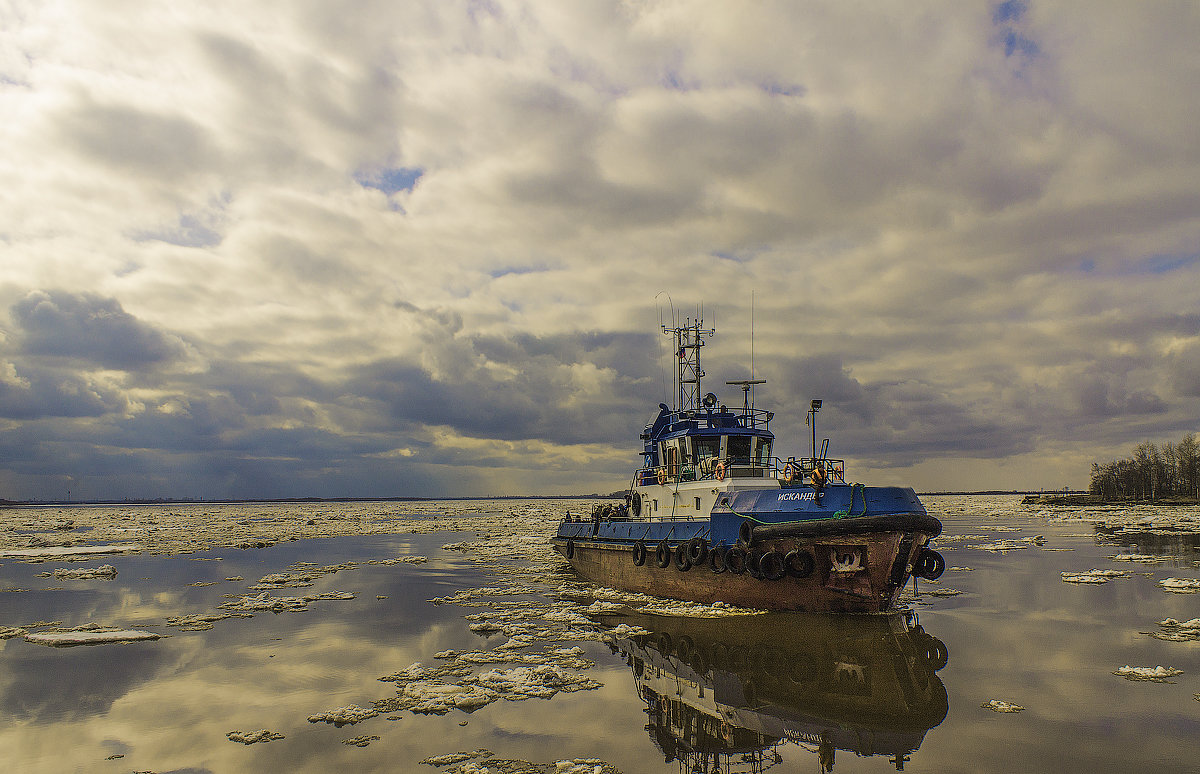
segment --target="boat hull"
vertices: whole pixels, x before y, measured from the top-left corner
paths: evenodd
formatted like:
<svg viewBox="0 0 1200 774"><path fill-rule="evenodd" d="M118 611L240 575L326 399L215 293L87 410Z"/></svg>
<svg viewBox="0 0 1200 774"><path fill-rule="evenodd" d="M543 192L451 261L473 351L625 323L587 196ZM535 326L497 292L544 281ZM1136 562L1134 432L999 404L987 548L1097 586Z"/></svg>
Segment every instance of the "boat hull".
<svg viewBox="0 0 1200 774"><path fill-rule="evenodd" d="M610 540L567 537L562 529L553 544L580 576L593 583L626 591L709 604L719 601L738 606L778 611L860 613L876 613L892 610L930 536L927 532L903 530L853 532L854 519L842 523L843 531L814 535L787 535L766 537L739 548L747 560L740 569L734 561L720 562L710 556L695 566L677 560L678 551L687 549L687 542L667 543L670 559L662 567L663 554L656 543L648 546L643 563L637 564L634 540ZM811 564L798 568L805 575L787 571L779 578L778 557L794 553L810 556ZM776 553L773 567L754 567L754 558Z"/></svg>

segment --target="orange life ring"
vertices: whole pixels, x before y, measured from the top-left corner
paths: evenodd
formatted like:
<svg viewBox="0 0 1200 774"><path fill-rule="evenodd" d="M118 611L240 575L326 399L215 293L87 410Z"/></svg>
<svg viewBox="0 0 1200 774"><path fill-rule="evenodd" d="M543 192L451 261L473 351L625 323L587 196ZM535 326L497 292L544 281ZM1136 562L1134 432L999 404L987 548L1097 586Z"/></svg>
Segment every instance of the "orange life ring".
<svg viewBox="0 0 1200 774"><path fill-rule="evenodd" d="M726 471L724 462L718 462L715 469L715 476L718 481L722 481L725 479Z"/></svg>
<svg viewBox="0 0 1200 774"><path fill-rule="evenodd" d="M790 483L795 477L795 469L790 462L785 465L783 473L785 482Z"/></svg>
<svg viewBox="0 0 1200 774"><path fill-rule="evenodd" d="M657 481L659 485L665 485L667 482L667 474L665 468L659 468L657 472Z"/></svg>

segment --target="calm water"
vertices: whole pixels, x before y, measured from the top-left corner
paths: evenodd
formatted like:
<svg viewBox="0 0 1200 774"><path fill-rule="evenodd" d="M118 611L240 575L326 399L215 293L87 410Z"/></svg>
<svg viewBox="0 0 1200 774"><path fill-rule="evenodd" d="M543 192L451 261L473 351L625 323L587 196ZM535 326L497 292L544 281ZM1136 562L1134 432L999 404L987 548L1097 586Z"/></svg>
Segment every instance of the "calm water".
<svg viewBox="0 0 1200 774"><path fill-rule="evenodd" d="M1186 589L1200 577L1198 539L1173 527L1196 527L1197 510L1041 510L1020 505L1018 497L924 497L946 531L935 543L950 567L938 583L921 582L904 615L857 618L777 615L707 617L721 610L662 611L646 600L611 598L576 582L545 541L556 521L579 502L492 502L456 513L457 504L369 504L339 506L338 519L403 522L403 534L351 535L168 555L141 553L35 563L0 557L0 625L34 633L94 624L170 635L155 641L54 648L13 636L0 642L0 746L13 772L244 772L569 771L590 772L792 771L909 772L1069 772L1200 771L1200 629L1160 624L1200 619L1200 594L1169 592L1160 582ZM88 530L36 530L37 521L136 522L149 511L54 508L0 512L0 526L13 534L88 540ZM240 524L307 519L313 506L257 506ZM53 571L104 566L118 570L113 579L59 579ZM1163 668L1161 680L1132 680L1114 673L1125 667ZM1061 573L1121 572L1102 583L1066 583ZM248 745L228 739L229 733L263 730L283 737ZM153 520L160 529L180 529L189 512L176 510ZM1003 713L982 706L997 699L1023 708ZM457 752L476 754L471 759L420 761ZM280 612L250 609L277 601Z"/></svg>

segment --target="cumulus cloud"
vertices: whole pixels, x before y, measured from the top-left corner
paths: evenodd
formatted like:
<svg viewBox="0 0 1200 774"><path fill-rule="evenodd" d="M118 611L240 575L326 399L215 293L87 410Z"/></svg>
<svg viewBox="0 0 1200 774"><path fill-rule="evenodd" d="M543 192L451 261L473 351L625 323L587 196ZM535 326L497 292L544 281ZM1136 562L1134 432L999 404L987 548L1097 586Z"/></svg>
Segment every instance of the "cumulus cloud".
<svg viewBox="0 0 1200 774"><path fill-rule="evenodd" d="M1089 458L1124 454L1131 440L1171 440L1198 429L1200 148L1194 141L1200 71L1192 55L1200 16L1189 4L1159 2L1080 9L1060 2L920 3L868 11L836 2L716 7L686 2L485 3L217 4L168 11L132 2L118 12L81 2L0 9L0 143L0 308L0 443L7 461L32 442L24 461L0 464L0 497L57 494L66 475L95 496L168 495L177 490L219 495L520 493L618 489L637 460L635 435L670 389L658 308L685 314L702 304L721 332L705 350L708 387L735 404L722 382L748 376L752 295L759 404L776 410L781 453L807 450L806 401L822 397L821 431L861 470L926 488L955 489L960 472L991 470L996 488L1084 485Z"/></svg>
<svg viewBox="0 0 1200 774"><path fill-rule="evenodd" d="M12 316L19 330L19 342L22 353L28 355L72 358L105 368L132 370L175 360L183 354L184 346L180 340L140 322L124 310L116 299L100 297L90 293L73 293L61 291L34 291L13 306Z"/></svg>

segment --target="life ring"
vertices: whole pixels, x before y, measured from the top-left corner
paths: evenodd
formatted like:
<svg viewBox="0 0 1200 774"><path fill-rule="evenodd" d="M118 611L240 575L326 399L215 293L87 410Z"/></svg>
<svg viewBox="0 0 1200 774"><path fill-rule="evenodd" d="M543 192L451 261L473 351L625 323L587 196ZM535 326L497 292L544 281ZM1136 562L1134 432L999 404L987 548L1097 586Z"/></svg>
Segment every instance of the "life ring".
<svg viewBox="0 0 1200 774"><path fill-rule="evenodd" d="M660 485L665 485L667 482L667 473L665 468L659 468L657 472L657 483Z"/></svg>
<svg viewBox="0 0 1200 774"><path fill-rule="evenodd" d="M723 481L725 478L726 472L726 468L723 461L717 463L715 470L715 476L718 481Z"/></svg>
<svg viewBox="0 0 1200 774"><path fill-rule="evenodd" d="M785 483L790 483L795 479L796 471L795 467L790 462L785 465L783 472Z"/></svg>
<svg viewBox="0 0 1200 774"><path fill-rule="evenodd" d="M805 550L795 550L787 553L784 558L784 564L787 574L797 578L805 578L812 574L815 568L815 560L811 553Z"/></svg>
<svg viewBox="0 0 1200 774"><path fill-rule="evenodd" d="M765 579L772 581L776 581L782 579L786 574L784 555L777 551L772 550L765 553L759 558L758 565L759 570Z"/></svg>
<svg viewBox="0 0 1200 774"><path fill-rule="evenodd" d="M572 540L568 539L566 544L564 553L568 560L572 559L574 554L574 544Z"/></svg>
<svg viewBox="0 0 1200 774"><path fill-rule="evenodd" d="M738 546L734 546L724 553L725 566L728 570L736 575L743 575L746 571L746 551Z"/></svg>
<svg viewBox="0 0 1200 774"><path fill-rule="evenodd" d="M692 568L693 564L688 551L685 545L679 545L674 552L674 563L677 570L681 572L687 572Z"/></svg>
<svg viewBox="0 0 1200 774"><path fill-rule="evenodd" d="M719 545L710 549L708 558L710 570L716 574L724 573L727 568L726 563L726 550L723 545Z"/></svg>
<svg viewBox="0 0 1200 774"><path fill-rule="evenodd" d="M647 553L644 541L638 539L633 546L633 561L636 566L643 566L646 560Z"/></svg>
<svg viewBox="0 0 1200 774"><path fill-rule="evenodd" d="M671 563L672 553L667 541L664 539L656 546L655 561L659 568L665 568Z"/></svg>

